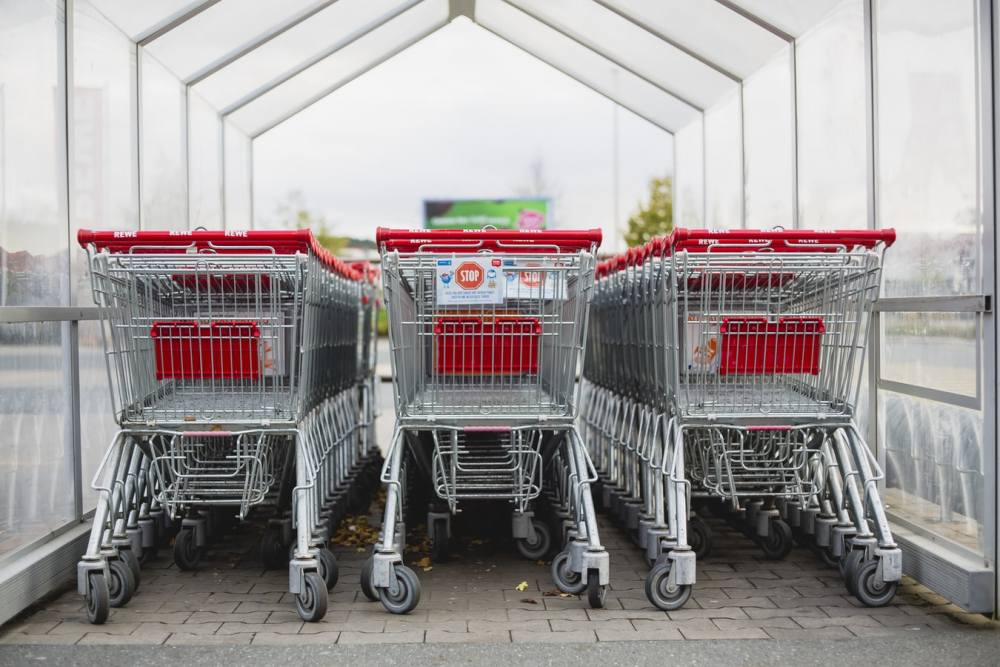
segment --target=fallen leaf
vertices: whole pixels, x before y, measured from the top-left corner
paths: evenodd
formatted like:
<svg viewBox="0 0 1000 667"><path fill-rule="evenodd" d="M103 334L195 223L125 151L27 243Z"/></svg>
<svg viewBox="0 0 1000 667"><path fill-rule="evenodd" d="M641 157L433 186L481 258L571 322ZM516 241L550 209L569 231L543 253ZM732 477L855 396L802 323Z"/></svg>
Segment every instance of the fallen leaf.
<svg viewBox="0 0 1000 667"><path fill-rule="evenodd" d="M433 566L423 567L423 571L426 572L432 571L434 569Z"/></svg>
<svg viewBox="0 0 1000 667"><path fill-rule="evenodd" d="M430 557L424 557L413 564L418 567L422 567L426 568L426 567L430 566Z"/></svg>
<svg viewBox="0 0 1000 667"><path fill-rule="evenodd" d="M537 604L539 604L534 599L530 598L525 598L521 600L522 603Z"/></svg>
<svg viewBox="0 0 1000 667"><path fill-rule="evenodd" d="M516 587L517 592L518 591L522 591L522 592L528 588L528 582L524 581Z"/></svg>
<svg viewBox="0 0 1000 667"><path fill-rule="evenodd" d="M357 550L358 553L362 553L365 552L365 548L363 547L358 547Z"/></svg>
<svg viewBox="0 0 1000 667"><path fill-rule="evenodd" d="M542 566L546 565L546 563L544 560L540 559L536 562L537 565Z"/></svg>

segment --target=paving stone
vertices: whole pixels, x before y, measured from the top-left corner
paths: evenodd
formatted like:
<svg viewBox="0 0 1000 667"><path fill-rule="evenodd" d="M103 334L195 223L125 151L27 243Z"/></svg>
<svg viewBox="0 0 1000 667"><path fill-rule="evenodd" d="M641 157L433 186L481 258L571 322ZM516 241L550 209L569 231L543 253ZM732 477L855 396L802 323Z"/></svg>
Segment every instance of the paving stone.
<svg viewBox="0 0 1000 667"><path fill-rule="evenodd" d="M164 643L170 635L170 632L147 632L128 635L110 635L98 633L88 633L77 643L81 645L159 645Z"/></svg>
<svg viewBox="0 0 1000 667"><path fill-rule="evenodd" d="M429 622L436 622L449 621L458 619L482 621L507 622L510 612L521 611L520 609L491 609L469 610L446 610L435 609L428 610L426 620Z"/></svg>
<svg viewBox="0 0 1000 667"><path fill-rule="evenodd" d="M406 614L402 617L393 614L389 612L380 604L378 606L366 609L353 609L348 612L347 620L350 622L370 622L377 621L384 622L392 618L403 618L407 621L428 621L428 612L419 608Z"/></svg>
<svg viewBox="0 0 1000 667"><path fill-rule="evenodd" d="M757 628L750 628L726 630L720 629L711 630L691 629L680 628L680 632L686 639L705 640L757 639L765 639L769 637L763 629Z"/></svg>
<svg viewBox="0 0 1000 667"><path fill-rule="evenodd" d="M169 623L144 622L140 624L133 634L154 633L166 632L169 634L175 633L211 635L216 633L222 625L222 623L183 624Z"/></svg>
<svg viewBox="0 0 1000 667"><path fill-rule="evenodd" d="M72 645L77 643L84 637L86 633L79 632L77 633L70 633L53 635L49 634L41 635L32 635L20 633L12 634L6 634L0 637L0 644L21 644Z"/></svg>
<svg viewBox="0 0 1000 667"><path fill-rule="evenodd" d="M554 619L549 622L552 631L556 632L560 632L584 630L596 630L598 629L611 630L634 631L635 627L630 619L610 619L598 622L592 621L570 621L559 619Z"/></svg>
<svg viewBox="0 0 1000 667"><path fill-rule="evenodd" d="M774 628L797 629L802 627L794 619L785 617L787 618L755 619L713 619L714 624L721 630L737 630L751 628L759 628L770 629Z"/></svg>
<svg viewBox="0 0 1000 667"><path fill-rule="evenodd" d="M610 619L637 619L659 621L668 620L667 612L661 611L655 608L650 605L649 609L618 610L605 608L599 609L588 609L584 610L587 617L594 622Z"/></svg>
<svg viewBox="0 0 1000 667"><path fill-rule="evenodd" d="M683 640L684 638L680 631L675 628L654 629L626 631L628 630L606 630L599 627L596 631L599 642L640 641L652 641Z"/></svg>
<svg viewBox="0 0 1000 667"><path fill-rule="evenodd" d="M792 617L801 627L813 629L840 626L852 626L885 627L874 618L870 616L857 615L853 616L829 617L825 618L817 617ZM911 619L911 623L916 622Z"/></svg>
<svg viewBox="0 0 1000 667"><path fill-rule="evenodd" d="M828 616L821 608L815 607L790 607L786 608L745 608L744 611L751 619L764 619L788 617L797 618L803 617L828 618Z"/></svg>
<svg viewBox="0 0 1000 667"><path fill-rule="evenodd" d="M750 607L769 608L775 607L776 605L772 598L764 597L754 597L737 599L727 598L698 598L697 602L701 607L706 609L731 608L746 608Z"/></svg>
<svg viewBox="0 0 1000 667"><path fill-rule="evenodd" d="M453 632L433 630L427 630L425 640L426 643L507 643L511 642L511 634L509 630L503 630L498 629L489 631L475 632Z"/></svg>
<svg viewBox="0 0 1000 667"><path fill-rule="evenodd" d="M238 622L243 623L264 624L270 612L225 613L196 611L184 622L188 624L197 623Z"/></svg>
<svg viewBox="0 0 1000 667"><path fill-rule="evenodd" d="M329 632L343 632L348 631L380 634L384 632L386 620L375 621L339 622L334 621L328 622L325 618L318 622L304 624L300 630L300 634L311 634Z"/></svg>
<svg viewBox="0 0 1000 667"><path fill-rule="evenodd" d="M320 645L331 645L337 643L341 633L337 632L310 634L282 634L266 632L258 632L254 634L251 645L299 645L303 644Z"/></svg>
<svg viewBox="0 0 1000 667"><path fill-rule="evenodd" d="M301 619L296 622L277 623L269 624L257 624L237 622L224 622L216 633L220 635L225 634L235 634L248 633L267 632L279 634L297 634L304 624Z"/></svg>
<svg viewBox="0 0 1000 667"><path fill-rule="evenodd" d="M497 622L495 621L481 621L473 620L468 622L468 632L487 632L494 629L510 631L515 630L521 630L550 631L550 621L546 619L540 620L512 621Z"/></svg>
<svg viewBox="0 0 1000 667"><path fill-rule="evenodd" d="M824 597L807 598L801 597L782 597L776 596L769 598L775 607L784 608L792 608L801 607L807 605L819 607L826 607L830 606L843 607L858 607L844 596L831 595Z"/></svg>
<svg viewBox="0 0 1000 667"><path fill-rule="evenodd" d="M33 622L29 621L18 623L13 623L8 626L3 627L3 634L13 633L32 634L45 634L58 625L59 621Z"/></svg>
<svg viewBox="0 0 1000 667"><path fill-rule="evenodd" d="M760 578L755 576L748 579L755 588L762 589L778 589L804 587L820 587L825 586L825 583L816 577L788 577ZM837 577L840 587L843 588L843 584L841 579Z"/></svg>
<svg viewBox="0 0 1000 667"><path fill-rule="evenodd" d="M235 602L240 603L271 604L278 605L284 592L275 592L242 593L238 594L228 593L212 593L207 601L209 604Z"/></svg>
<svg viewBox="0 0 1000 667"><path fill-rule="evenodd" d="M778 587L765 589L753 588L730 588L726 587L721 590L730 598L735 599L740 599L758 597L769 597L773 596L780 597L797 597L796 589L789 587Z"/></svg>
<svg viewBox="0 0 1000 667"><path fill-rule="evenodd" d="M603 610L594 610L589 608L568 607L559 609L540 609L536 610L532 609L511 608L506 611L509 621L519 621L532 620L540 622L557 619L576 621L597 620L597 616L589 615L592 610L596 614L607 613Z"/></svg>
<svg viewBox="0 0 1000 667"><path fill-rule="evenodd" d="M190 613L194 612L230 614L235 612L239 603L234 602L218 603L213 604L202 602L198 602L190 603L186 601L178 600L173 601L166 601L157 614L176 612L185 612Z"/></svg>
<svg viewBox="0 0 1000 667"><path fill-rule="evenodd" d="M847 627L831 627L815 629L789 629L772 627L766 629L767 635L774 639L801 639L805 640L849 638L855 636Z"/></svg>
<svg viewBox="0 0 1000 667"><path fill-rule="evenodd" d="M46 634L52 635L63 634L97 633L111 635L125 635L130 634L138 628L139 623L106 623L99 625L94 625L87 622L75 621L69 621L58 624Z"/></svg>
<svg viewBox="0 0 1000 667"><path fill-rule="evenodd" d="M402 617L394 615L386 621L384 632L388 633L416 631L467 632L469 622L464 620L453 620L433 622L423 621L422 620L412 621L408 619L408 615Z"/></svg>
<svg viewBox="0 0 1000 667"><path fill-rule="evenodd" d="M690 608L686 605L684 608L670 612L665 612L670 620L679 621L708 618L711 619L721 618L734 619L745 619L749 618L747 612L741 607L728 607L712 609Z"/></svg>
<svg viewBox="0 0 1000 667"><path fill-rule="evenodd" d="M524 630L515 630L511 631L511 635L513 643L588 643L597 641L596 632L590 628L586 630L580 630L561 632L552 632Z"/></svg>
<svg viewBox="0 0 1000 667"><path fill-rule="evenodd" d="M255 635L249 633L241 634L217 635L204 635L185 633L173 633L167 639L165 645L249 645Z"/></svg>
<svg viewBox="0 0 1000 667"><path fill-rule="evenodd" d="M424 631L415 631L388 633L372 633L362 632L344 631L340 633L338 644L370 644L375 643L379 644L398 643L422 643L424 640Z"/></svg>

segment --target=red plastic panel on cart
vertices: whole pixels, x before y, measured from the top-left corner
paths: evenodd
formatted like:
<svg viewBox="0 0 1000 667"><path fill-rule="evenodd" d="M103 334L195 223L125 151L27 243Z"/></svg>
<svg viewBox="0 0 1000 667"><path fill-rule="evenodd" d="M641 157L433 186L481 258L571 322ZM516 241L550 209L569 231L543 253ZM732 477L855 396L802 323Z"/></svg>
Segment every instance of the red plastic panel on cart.
<svg viewBox="0 0 1000 667"><path fill-rule="evenodd" d="M719 365L719 375L748 374L784 374L803 373L817 375L819 370L821 339L825 329L822 317L786 317L774 322L762 317L729 317L724 319L720 328L721 350Z"/></svg>
<svg viewBox="0 0 1000 667"><path fill-rule="evenodd" d="M153 323L150 335L155 341L156 373L157 380L176 379L231 379L258 380L261 375L261 364L259 354L260 331L256 323L247 321L214 322L208 325L185 321L162 321Z"/></svg>
<svg viewBox="0 0 1000 667"><path fill-rule="evenodd" d="M533 374L538 372L538 348L542 330L537 318L498 318L492 322L485 322L480 318L445 318L437 321L434 332L436 343L435 373L449 375L498 374Z"/></svg>

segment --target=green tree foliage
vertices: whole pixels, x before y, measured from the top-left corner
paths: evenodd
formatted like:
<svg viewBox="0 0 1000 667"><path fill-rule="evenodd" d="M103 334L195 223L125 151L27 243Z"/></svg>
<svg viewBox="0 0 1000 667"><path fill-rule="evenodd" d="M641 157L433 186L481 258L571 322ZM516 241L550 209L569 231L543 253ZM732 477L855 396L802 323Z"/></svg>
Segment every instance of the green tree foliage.
<svg viewBox="0 0 1000 667"><path fill-rule="evenodd" d="M281 226L288 229L310 229L320 245L335 254L347 247L348 242L347 238L334 235L325 218L308 210L301 191L296 190L289 193L285 202L278 207L277 213Z"/></svg>
<svg viewBox="0 0 1000 667"><path fill-rule="evenodd" d="M628 227L624 237L629 247L642 245L654 237L668 234L673 229L673 188L672 177L668 175L661 178L652 178L649 185L650 189L649 200L646 204L640 206L639 211L628 220Z"/></svg>

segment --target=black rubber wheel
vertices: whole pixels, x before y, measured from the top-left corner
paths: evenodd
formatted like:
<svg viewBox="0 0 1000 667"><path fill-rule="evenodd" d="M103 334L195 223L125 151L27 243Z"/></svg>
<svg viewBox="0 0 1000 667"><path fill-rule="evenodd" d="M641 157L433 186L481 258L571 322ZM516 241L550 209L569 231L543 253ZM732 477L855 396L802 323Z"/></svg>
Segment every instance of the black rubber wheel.
<svg viewBox="0 0 1000 667"><path fill-rule="evenodd" d="M854 576L856 571L864 559L865 552L861 550L850 550L840 561L840 571L845 583L848 592L854 594Z"/></svg>
<svg viewBox="0 0 1000 667"><path fill-rule="evenodd" d="M198 565L205 552L205 548L196 546L194 533L192 529L183 529L175 536L173 550L174 560L179 569L186 571L194 570Z"/></svg>
<svg viewBox="0 0 1000 667"><path fill-rule="evenodd" d="M360 579L360 583L363 594L371 601L376 602L380 599L378 593L372 584L373 564L373 559L370 557L364 561L361 570Z"/></svg>
<svg viewBox="0 0 1000 667"><path fill-rule="evenodd" d="M261 549L262 559L265 569L283 569L288 566L288 554L287 547L283 544L281 530L277 528L267 528L262 538Z"/></svg>
<svg viewBox="0 0 1000 667"><path fill-rule="evenodd" d="M764 553L765 557L771 560L780 560L786 557L790 553L794 543L791 530L787 523L779 519L771 519L767 537L762 537L758 543Z"/></svg>
<svg viewBox="0 0 1000 667"><path fill-rule="evenodd" d="M99 625L105 623L108 618L110 610L110 597L108 583L101 572L90 572L87 578L86 609L88 621L92 624Z"/></svg>
<svg viewBox="0 0 1000 667"><path fill-rule="evenodd" d="M449 561L449 546L448 523L446 520L440 519L434 521L432 529L433 549L433 557L435 562L440 563L445 563Z"/></svg>
<svg viewBox="0 0 1000 667"><path fill-rule="evenodd" d="M854 579L853 584L855 597L865 605L869 607L881 607L890 603L896 594L898 582L884 582L880 584L876 582L877 558L861 563L854 571Z"/></svg>
<svg viewBox="0 0 1000 667"><path fill-rule="evenodd" d="M517 546L518 550L523 557L529 560L538 560L543 558L549 553L552 543L551 533L548 526L544 522L537 520L532 520L532 524L535 532L535 537L533 542L526 538L517 540Z"/></svg>
<svg viewBox="0 0 1000 667"><path fill-rule="evenodd" d="M810 541L811 537L800 527L792 529L793 534L793 538L798 545L803 548L810 548Z"/></svg>
<svg viewBox="0 0 1000 667"><path fill-rule="evenodd" d="M319 548L317 556L318 569L321 577L324 581L327 591L332 591L339 579L339 567L338 562L332 552L325 548Z"/></svg>
<svg viewBox="0 0 1000 667"><path fill-rule="evenodd" d="M592 608L599 609L605 606L607 590L607 585L599 585L599 572L595 569L588 570L587 585L588 602Z"/></svg>
<svg viewBox="0 0 1000 667"><path fill-rule="evenodd" d="M107 588L109 596L109 605L116 608L124 606L131 600L135 590L135 584L132 572L128 565L120 560L112 560L108 562L109 568L109 578L107 582Z"/></svg>
<svg viewBox="0 0 1000 667"><path fill-rule="evenodd" d="M690 599L692 592L692 585L678 585L671 587L669 583L671 564L667 561L651 570L646 579L645 590L647 597L652 604L663 611L673 611L681 608Z"/></svg>
<svg viewBox="0 0 1000 667"><path fill-rule="evenodd" d="M303 589L300 593L295 595L295 604L300 617L307 622L316 622L322 619L326 614L328 605L328 592L322 577L316 572L307 572L304 576Z"/></svg>
<svg viewBox="0 0 1000 667"><path fill-rule="evenodd" d="M643 548L643 555L644 561L648 569L652 569L658 559L650 557L647 550Z"/></svg>
<svg viewBox="0 0 1000 667"><path fill-rule="evenodd" d="M713 535L710 527L706 524L698 517L694 517L688 521L687 531L688 535L688 544L695 553L697 561L709 557L713 544Z"/></svg>
<svg viewBox="0 0 1000 667"><path fill-rule="evenodd" d="M142 566L146 566L155 559L158 554L158 547L154 544L153 546L143 547L142 554L138 559L139 565Z"/></svg>
<svg viewBox="0 0 1000 667"><path fill-rule="evenodd" d="M568 551L561 551L553 560L551 566L551 572L552 578L558 588L563 592L573 594L581 594L587 587L587 582L583 578L580 573L570 569L570 555Z"/></svg>
<svg viewBox="0 0 1000 667"><path fill-rule="evenodd" d="M820 546L813 541L810 546L810 547L814 554L818 556L829 568L839 570L840 566L839 559L833 556L828 546L826 547Z"/></svg>
<svg viewBox="0 0 1000 667"><path fill-rule="evenodd" d="M134 582L135 590L139 588L141 579L140 574L140 563L139 559L131 549L123 549L119 551L119 558L128 566L132 573Z"/></svg>
<svg viewBox="0 0 1000 667"><path fill-rule="evenodd" d="M420 600L421 588L419 580L414 572L409 568L403 565L395 565L394 570L397 586L396 594L392 594L390 588L382 588L378 589L381 601L386 609L395 614L404 614L410 612L416 607Z"/></svg>

